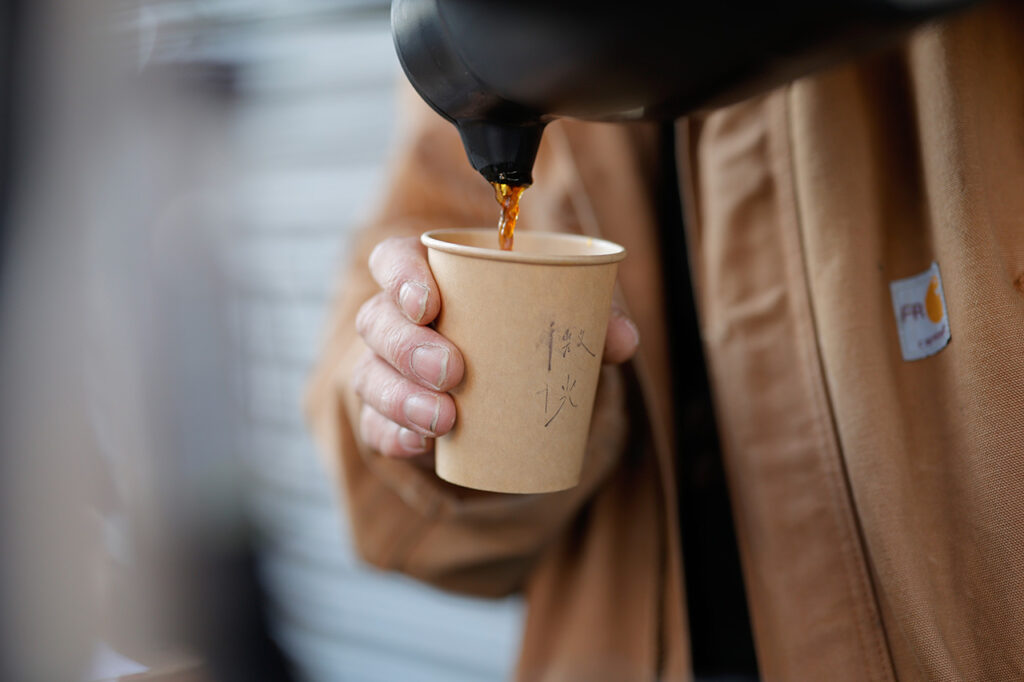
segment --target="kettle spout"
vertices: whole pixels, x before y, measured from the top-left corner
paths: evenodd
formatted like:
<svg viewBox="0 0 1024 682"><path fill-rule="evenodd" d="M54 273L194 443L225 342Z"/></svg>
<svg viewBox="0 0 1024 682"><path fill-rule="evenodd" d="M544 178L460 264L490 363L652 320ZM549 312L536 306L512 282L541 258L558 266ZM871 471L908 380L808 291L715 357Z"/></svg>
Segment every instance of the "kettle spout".
<svg viewBox="0 0 1024 682"><path fill-rule="evenodd" d="M515 123L506 123L478 119L456 121L468 159L473 167L490 183L500 183L516 186L532 185L532 170L540 143L545 123L538 120Z"/></svg>
<svg viewBox="0 0 1024 682"><path fill-rule="evenodd" d="M406 76L423 99L437 112L456 125L460 133L469 161L488 181L514 185L532 184L532 169L545 123L541 116L529 108L503 98L477 76L463 58L452 34L465 39L478 33L467 28L456 32L449 26L439 0L395 0L392 4L392 30L396 51ZM475 6L475 1L446 4L448 13L460 18Z"/></svg>

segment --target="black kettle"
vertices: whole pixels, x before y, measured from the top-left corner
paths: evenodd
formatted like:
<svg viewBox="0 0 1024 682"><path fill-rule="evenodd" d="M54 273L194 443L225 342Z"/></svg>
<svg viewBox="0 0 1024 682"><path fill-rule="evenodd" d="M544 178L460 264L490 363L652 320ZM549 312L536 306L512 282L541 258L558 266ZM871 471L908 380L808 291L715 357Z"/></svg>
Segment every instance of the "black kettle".
<svg viewBox="0 0 1024 682"><path fill-rule="evenodd" d="M489 181L521 186L532 183L531 171L545 124L557 116L612 121L669 120L704 107L728 103L880 45L921 22L972 3L964 0L837 0L756 2L727 0L700 3L633 0L629 3L570 0L393 0L391 17L394 42L404 71L416 90L437 112L458 126L470 163Z"/></svg>

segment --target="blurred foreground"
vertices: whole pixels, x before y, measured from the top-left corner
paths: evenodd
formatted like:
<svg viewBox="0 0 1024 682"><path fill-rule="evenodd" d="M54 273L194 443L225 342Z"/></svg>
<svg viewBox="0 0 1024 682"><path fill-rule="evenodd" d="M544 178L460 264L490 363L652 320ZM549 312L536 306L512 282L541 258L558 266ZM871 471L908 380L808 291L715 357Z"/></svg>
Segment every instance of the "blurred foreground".
<svg viewBox="0 0 1024 682"><path fill-rule="evenodd" d="M13 3L6 9L0 192L2 230L0 464L0 680L104 680L149 669L150 679L500 680L512 665L521 615L518 601L489 602L455 598L362 566L348 547L331 477L317 460L301 419L301 393L348 232L372 206L393 124L391 89L398 72L387 30L387 8L378 2Z"/></svg>

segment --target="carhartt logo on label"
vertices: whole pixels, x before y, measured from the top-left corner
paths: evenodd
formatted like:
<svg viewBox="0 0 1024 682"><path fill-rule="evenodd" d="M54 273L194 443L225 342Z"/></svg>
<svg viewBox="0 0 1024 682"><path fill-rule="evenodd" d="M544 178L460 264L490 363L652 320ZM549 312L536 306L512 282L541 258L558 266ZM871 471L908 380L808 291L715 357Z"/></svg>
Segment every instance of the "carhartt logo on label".
<svg viewBox="0 0 1024 682"><path fill-rule="evenodd" d="M903 359L910 361L924 358L935 354L949 343L951 336L947 312L938 265L933 262L928 270L915 276L890 282L890 289L899 335Z"/></svg>

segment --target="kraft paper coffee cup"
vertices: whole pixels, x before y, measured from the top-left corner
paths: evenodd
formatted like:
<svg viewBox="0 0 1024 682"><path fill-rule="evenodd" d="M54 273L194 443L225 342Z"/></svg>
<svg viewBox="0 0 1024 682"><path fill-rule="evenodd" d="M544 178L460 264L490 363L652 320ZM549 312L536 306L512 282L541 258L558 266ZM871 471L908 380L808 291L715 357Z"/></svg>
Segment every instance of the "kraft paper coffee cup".
<svg viewBox="0 0 1024 682"><path fill-rule="evenodd" d="M579 482L598 379L618 262L625 257L625 248L611 242L583 236L537 232L516 233L514 251L500 251L495 228L434 230L421 236L442 299L441 310L435 324L437 331L452 341L463 353L466 368L463 382L451 392L458 412L454 429L436 442L436 474L450 482L475 489L514 493L552 492L572 487Z"/></svg>

